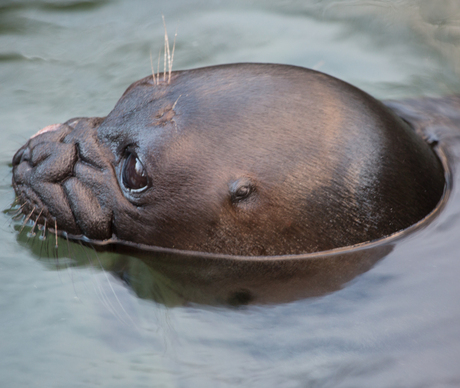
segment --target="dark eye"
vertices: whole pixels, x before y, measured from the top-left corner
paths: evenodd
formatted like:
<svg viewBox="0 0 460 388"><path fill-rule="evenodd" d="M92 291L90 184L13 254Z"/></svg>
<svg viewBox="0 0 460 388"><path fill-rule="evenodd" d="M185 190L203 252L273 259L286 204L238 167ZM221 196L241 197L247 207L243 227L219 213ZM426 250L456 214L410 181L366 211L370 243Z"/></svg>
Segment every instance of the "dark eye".
<svg viewBox="0 0 460 388"><path fill-rule="evenodd" d="M234 182L230 186L231 200L235 203L242 201L247 198L254 192L255 188L251 181L249 179L243 178Z"/></svg>
<svg viewBox="0 0 460 388"><path fill-rule="evenodd" d="M130 190L140 190L146 187L148 183L147 175L145 171L144 167L138 158L134 153L130 152L127 156L124 162L122 170L122 177L123 183L126 188Z"/></svg>

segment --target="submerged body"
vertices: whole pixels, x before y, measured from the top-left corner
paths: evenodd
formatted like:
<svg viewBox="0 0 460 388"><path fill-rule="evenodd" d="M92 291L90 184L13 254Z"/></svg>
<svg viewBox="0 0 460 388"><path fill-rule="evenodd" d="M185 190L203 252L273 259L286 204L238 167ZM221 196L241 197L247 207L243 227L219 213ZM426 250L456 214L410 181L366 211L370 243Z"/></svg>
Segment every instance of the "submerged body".
<svg viewBox="0 0 460 388"><path fill-rule="evenodd" d="M430 147L401 119L381 103L353 86L321 73L293 66L260 64L232 64L172 73L171 79L157 83L150 76L132 84L106 118L78 118L46 129L29 140L13 158L13 184L24 214L41 224L46 224L76 238L84 236L91 240L111 239L176 249L239 255L280 255L322 251L378 239L406 228L424 218L439 203L444 187L444 174L441 164Z"/></svg>

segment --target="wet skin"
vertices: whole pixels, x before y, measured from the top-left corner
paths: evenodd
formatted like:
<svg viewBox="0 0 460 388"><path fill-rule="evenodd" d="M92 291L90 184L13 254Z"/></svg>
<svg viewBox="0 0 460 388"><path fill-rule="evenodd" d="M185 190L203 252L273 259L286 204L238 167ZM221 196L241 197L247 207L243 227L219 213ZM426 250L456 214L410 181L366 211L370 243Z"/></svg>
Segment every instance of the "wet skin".
<svg viewBox="0 0 460 388"><path fill-rule="evenodd" d="M372 241L406 228L422 219L431 212L441 198L445 184L442 166L431 148L409 125L381 103L355 87L327 75L299 67L263 64L233 64L172 73L171 79L155 84L151 75L131 85L106 118L78 118L50 127L33 137L18 151L13 160L13 184L24 214L39 223L75 238L85 237L95 241L110 239L183 250L240 255L280 255L322 251Z"/></svg>

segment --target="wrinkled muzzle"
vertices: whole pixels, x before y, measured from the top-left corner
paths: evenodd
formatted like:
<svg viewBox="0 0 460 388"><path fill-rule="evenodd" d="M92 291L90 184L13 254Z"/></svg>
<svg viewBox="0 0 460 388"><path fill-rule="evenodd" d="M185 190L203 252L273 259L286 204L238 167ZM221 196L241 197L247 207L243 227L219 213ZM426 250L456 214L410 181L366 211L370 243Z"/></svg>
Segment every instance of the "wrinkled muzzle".
<svg viewBox="0 0 460 388"><path fill-rule="evenodd" d="M45 128L32 137L13 157L13 186L24 214L31 220L52 229L65 230L69 235L84 236L90 239L104 240L111 237L112 203L109 193L112 185L117 185L111 162L113 158L109 149L97 141L97 129L103 118L76 118L62 124L53 125Z"/></svg>

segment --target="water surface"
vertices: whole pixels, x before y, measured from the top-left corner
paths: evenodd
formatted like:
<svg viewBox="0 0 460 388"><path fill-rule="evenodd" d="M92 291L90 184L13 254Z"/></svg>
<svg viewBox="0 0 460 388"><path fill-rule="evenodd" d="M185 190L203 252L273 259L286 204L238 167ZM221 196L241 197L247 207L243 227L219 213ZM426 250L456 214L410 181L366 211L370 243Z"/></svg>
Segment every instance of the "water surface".
<svg viewBox="0 0 460 388"><path fill-rule="evenodd" d="M288 302L234 307L195 303L193 296L179 292L160 274L151 274L145 264L131 257L116 261L111 253L97 253L71 244L74 261L64 257L54 260L52 247L18 234L7 215L2 216L0 267L0 386L67 387L105 386L154 387L456 387L460 385L460 304L459 224L460 200L455 177L460 140L449 132L454 178L452 195L439 216L427 226L400 240L389 254L368 271L344 285L342 289L321 296ZM161 14L165 15L170 37L178 30L174 69L181 69L231 62L273 62L312 67L345 80L382 99L446 95L460 92L460 5L454 1L237 1L233 2L209 1L4 1L0 5L0 102L2 142L0 156L0 205L3 210L13 201L10 161L15 151L41 127L77 116L105 116L130 83L150 73L150 53L156 58L164 40ZM131 288L119 278L131 273ZM62 254L68 248L61 239Z"/></svg>

